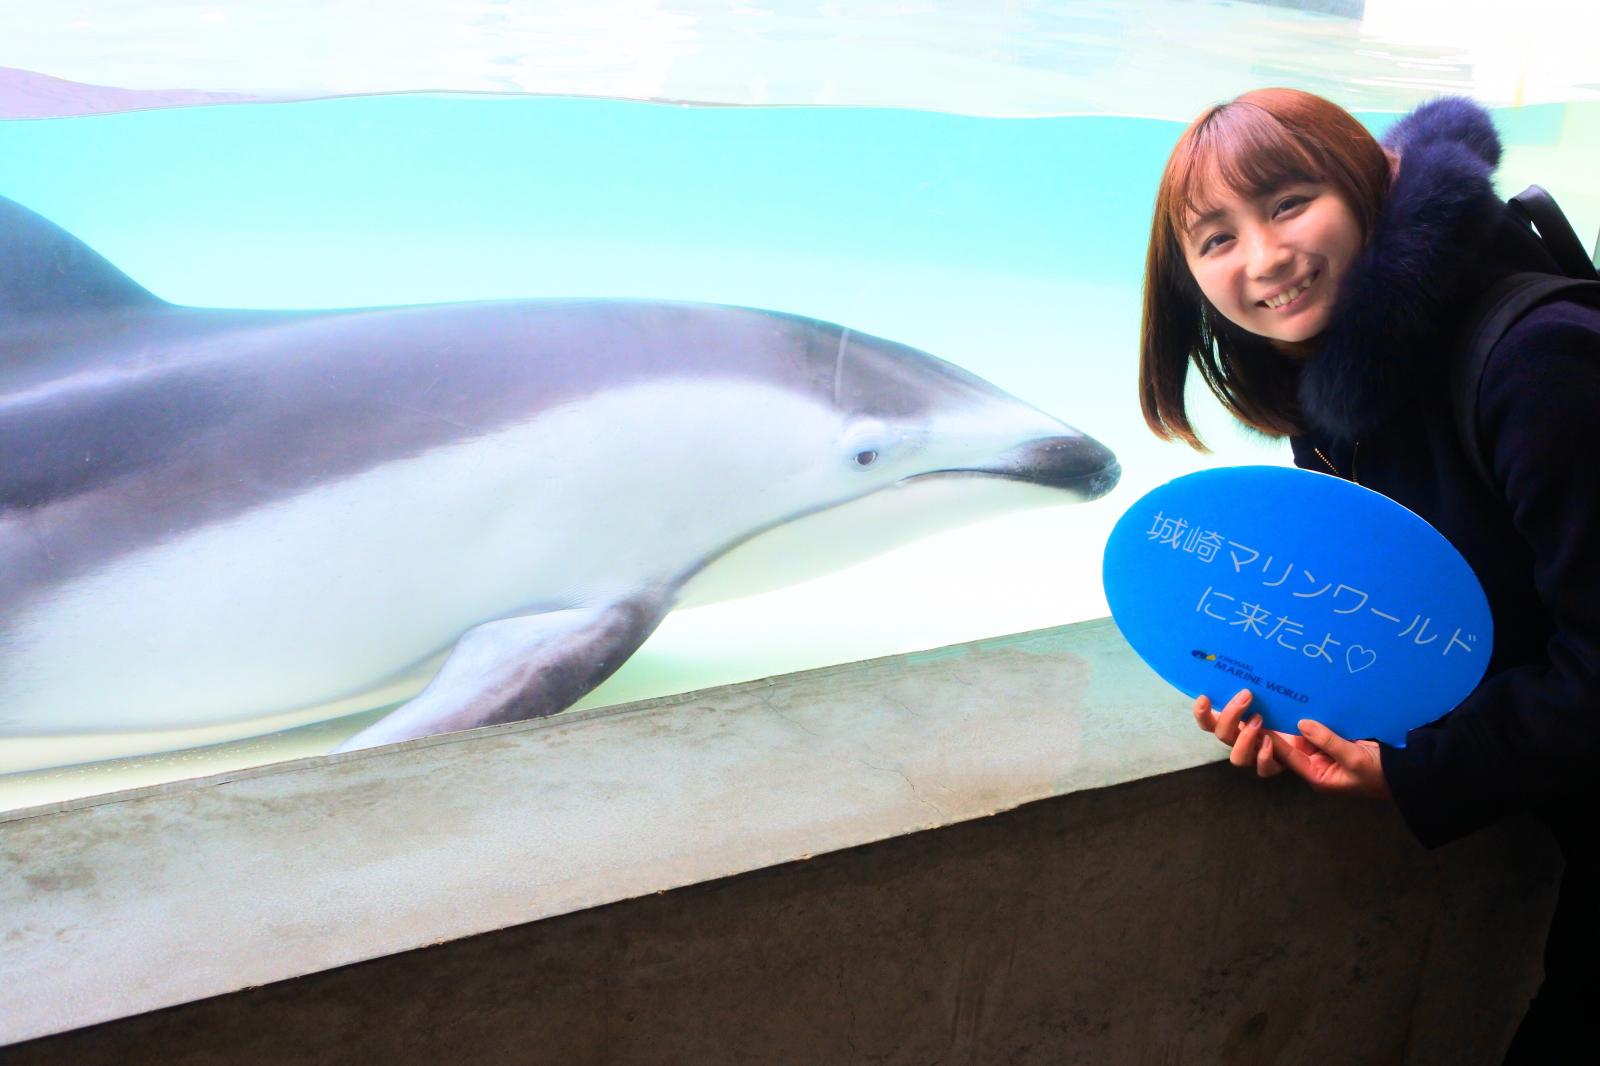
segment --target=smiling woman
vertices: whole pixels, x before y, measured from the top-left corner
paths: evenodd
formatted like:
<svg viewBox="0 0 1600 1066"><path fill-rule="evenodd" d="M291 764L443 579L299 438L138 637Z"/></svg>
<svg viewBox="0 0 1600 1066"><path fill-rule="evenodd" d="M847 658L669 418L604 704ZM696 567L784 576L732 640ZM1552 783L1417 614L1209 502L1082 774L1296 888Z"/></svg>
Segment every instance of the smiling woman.
<svg viewBox="0 0 1600 1066"><path fill-rule="evenodd" d="M1546 980L1507 1061L1547 1062L1582 1035L1586 1007L1600 987L1600 856L1592 840L1598 797L1586 760L1600 742L1600 469L1588 438L1594 410L1600 409L1600 310L1569 299L1552 299L1530 310L1493 345L1479 379L1475 421L1457 414L1447 384L1463 329L1495 288L1514 275L1559 272L1541 239L1499 200L1491 181L1501 142L1486 112L1460 97L1429 102L1393 126L1382 146L1337 105L1294 90L1265 90L1207 110L1181 137L1163 175L1148 253L1140 388L1145 420L1159 436L1202 446L1185 413L1184 378L1191 362L1227 408L1254 429L1291 439L1297 465L1355 480L1405 505L1438 529L1465 557L1488 595L1496 632L1485 680L1443 719L1410 731L1403 746L1341 737L1315 721L1298 722L1298 735L1272 732L1242 690L1218 714L1203 695L1193 708L1197 724L1229 746L1233 764L1269 777L1289 768L1322 792L1392 798L1418 838L1431 847L1462 836L1504 816L1530 812L1547 820L1563 844L1567 867L1546 956ZM1479 483L1461 429L1491 457L1492 490Z"/></svg>

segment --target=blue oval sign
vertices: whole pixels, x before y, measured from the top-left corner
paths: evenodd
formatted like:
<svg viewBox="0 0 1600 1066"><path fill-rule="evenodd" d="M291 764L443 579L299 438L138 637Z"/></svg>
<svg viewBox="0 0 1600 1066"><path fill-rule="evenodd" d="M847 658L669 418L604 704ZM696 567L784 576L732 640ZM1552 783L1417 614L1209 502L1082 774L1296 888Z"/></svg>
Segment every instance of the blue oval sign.
<svg viewBox="0 0 1600 1066"><path fill-rule="evenodd" d="M1492 622L1485 596L1472 570L1449 542L1417 515L1374 491L1328 475L1292 468L1255 466L1212 469L1176 479L1143 496L1120 518L1108 542L1102 572L1113 619L1132 647L1160 675L1190 697L1206 693L1219 708L1242 687L1254 692L1253 708L1271 729L1295 733L1299 719L1314 718L1348 739L1375 738L1402 747L1408 730L1441 716L1472 691L1485 670L1492 648Z"/></svg>

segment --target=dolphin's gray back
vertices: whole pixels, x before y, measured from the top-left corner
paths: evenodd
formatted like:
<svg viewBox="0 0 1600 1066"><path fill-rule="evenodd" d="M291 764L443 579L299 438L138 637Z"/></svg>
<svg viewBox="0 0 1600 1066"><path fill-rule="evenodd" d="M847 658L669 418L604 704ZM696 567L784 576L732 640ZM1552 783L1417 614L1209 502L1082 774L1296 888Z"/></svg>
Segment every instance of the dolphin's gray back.
<svg viewBox="0 0 1600 1066"><path fill-rule="evenodd" d="M170 467L186 449L191 474L203 463L301 488L310 480L340 476L469 436L481 435L608 389L671 378L748 378L801 389L820 362L809 353L837 345L837 327L782 315L726 307L619 301L526 301L326 312L219 311L158 305L0 331L0 454L29 459L0 469L0 507L37 506L153 467Z"/></svg>
<svg viewBox="0 0 1600 1066"><path fill-rule="evenodd" d="M794 317L712 306L590 301L531 301L334 312L213 311L157 305L88 312L67 323L41 322L0 333L0 551L0 606L14 601L23 586L55 581L112 556L390 462L473 437L488 435L608 389L667 378L750 378L805 389L838 342L837 328ZM623 427L648 447L649 427Z"/></svg>

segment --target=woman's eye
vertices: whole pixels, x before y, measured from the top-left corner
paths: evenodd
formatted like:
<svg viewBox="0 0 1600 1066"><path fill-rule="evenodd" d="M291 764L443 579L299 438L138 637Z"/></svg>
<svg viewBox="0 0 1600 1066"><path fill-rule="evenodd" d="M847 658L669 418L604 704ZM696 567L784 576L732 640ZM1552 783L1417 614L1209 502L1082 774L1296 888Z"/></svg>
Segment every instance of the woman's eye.
<svg viewBox="0 0 1600 1066"><path fill-rule="evenodd" d="M1310 198L1302 196L1290 196L1279 202L1276 213L1281 214L1300 206L1307 202Z"/></svg>
<svg viewBox="0 0 1600 1066"><path fill-rule="evenodd" d="M1231 238L1226 234L1216 234L1206 239L1200 247L1199 253L1202 257Z"/></svg>

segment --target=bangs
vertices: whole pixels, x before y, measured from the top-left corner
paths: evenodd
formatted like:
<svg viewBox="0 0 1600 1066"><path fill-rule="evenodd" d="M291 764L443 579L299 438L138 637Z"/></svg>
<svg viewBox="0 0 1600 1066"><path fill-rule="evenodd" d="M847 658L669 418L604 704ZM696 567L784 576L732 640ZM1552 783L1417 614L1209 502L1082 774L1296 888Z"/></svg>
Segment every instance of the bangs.
<svg viewBox="0 0 1600 1066"><path fill-rule="evenodd" d="M1174 170L1170 176L1169 223L1175 232L1182 233L1189 220L1215 209L1218 191L1226 191L1245 198L1255 198L1292 182L1320 182L1326 180L1328 167L1311 148L1264 109L1237 103L1225 109L1220 107L1189 130L1189 145L1180 145L1173 157Z"/></svg>

